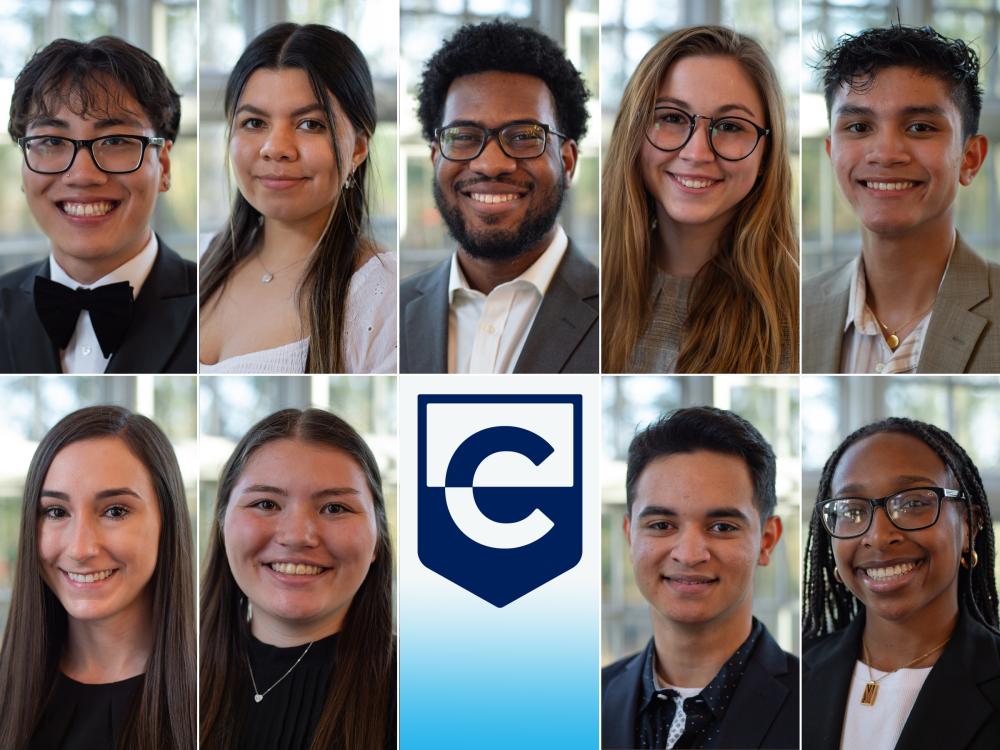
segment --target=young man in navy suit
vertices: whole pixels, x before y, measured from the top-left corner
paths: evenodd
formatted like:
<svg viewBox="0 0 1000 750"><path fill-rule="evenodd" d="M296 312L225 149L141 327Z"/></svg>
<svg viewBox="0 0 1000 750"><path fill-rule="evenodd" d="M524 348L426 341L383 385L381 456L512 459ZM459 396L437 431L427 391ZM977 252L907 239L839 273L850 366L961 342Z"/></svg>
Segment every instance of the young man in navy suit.
<svg viewBox="0 0 1000 750"><path fill-rule="evenodd" d="M170 188L170 153L180 123L180 99L157 60L117 37L100 37L86 44L60 38L35 54L16 78L8 131L22 150L22 187L34 218L51 243L51 255L44 262L24 267L0 277L0 372L130 373L196 372L196 267L165 246L151 230L151 220L158 194Z"/></svg>
<svg viewBox="0 0 1000 750"><path fill-rule="evenodd" d="M650 606L653 635L646 648L607 667L602 672L602 747L607 748L796 748L799 736L799 660L781 650L761 622L753 618L753 577L757 565L767 565L782 532L780 519L774 515L776 464L771 446L749 422L731 412L705 406L676 410L638 433L629 447L626 484L627 510L623 524L637 585Z"/></svg>

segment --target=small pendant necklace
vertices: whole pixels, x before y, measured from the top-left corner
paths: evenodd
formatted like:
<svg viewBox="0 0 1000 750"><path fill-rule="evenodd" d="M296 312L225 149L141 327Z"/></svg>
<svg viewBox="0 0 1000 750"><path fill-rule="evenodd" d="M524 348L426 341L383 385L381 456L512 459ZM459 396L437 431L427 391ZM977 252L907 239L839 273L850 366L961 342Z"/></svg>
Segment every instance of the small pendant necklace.
<svg viewBox="0 0 1000 750"><path fill-rule="evenodd" d="M259 254L255 255L255 257L260 266L265 270L260 279L261 284L267 284L271 282L277 274L287 270L296 264L300 263L311 255L311 254L304 257L306 258L300 258L287 265L280 268L272 272L264 264Z"/></svg>
<svg viewBox="0 0 1000 750"><path fill-rule="evenodd" d="M872 314L878 324L882 329L885 340L891 351L895 352L900 343L898 333L907 328L913 323L921 318L928 312L930 308L923 311L903 325L896 328L890 331L887 325L883 323L872 310Z"/></svg>
<svg viewBox="0 0 1000 750"><path fill-rule="evenodd" d="M276 681L269 687L261 693L257 687L248 652L247 656L247 662L254 691L254 701L259 704L266 695L288 676L302 660L308 652L315 641L308 643L306 648L291 667Z"/></svg>
<svg viewBox="0 0 1000 750"><path fill-rule="evenodd" d="M879 686L878 682L901 669L907 668L919 662L928 656L943 648L949 642L950 638L904 665L893 670L887 672L880 677L876 679L873 674L870 662L871 661L867 647L863 639L863 650L867 667L869 674L869 680L864 689L861 701L861 705L874 706L877 698Z"/></svg>

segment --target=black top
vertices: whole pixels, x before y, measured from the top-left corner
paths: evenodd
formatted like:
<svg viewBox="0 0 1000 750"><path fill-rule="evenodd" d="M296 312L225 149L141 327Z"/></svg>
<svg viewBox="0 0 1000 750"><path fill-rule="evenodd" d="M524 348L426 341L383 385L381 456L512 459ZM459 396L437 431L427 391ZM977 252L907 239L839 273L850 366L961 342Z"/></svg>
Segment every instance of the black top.
<svg viewBox="0 0 1000 750"><path fill-rule="evenodd" d="M117 741L131 711L133 702L143 683L144 675L140 675L118 682L102 684L85 684L77 682L60 673L44 710L37 730L31 741L31 750L111 750L117 746Z"/></svg>

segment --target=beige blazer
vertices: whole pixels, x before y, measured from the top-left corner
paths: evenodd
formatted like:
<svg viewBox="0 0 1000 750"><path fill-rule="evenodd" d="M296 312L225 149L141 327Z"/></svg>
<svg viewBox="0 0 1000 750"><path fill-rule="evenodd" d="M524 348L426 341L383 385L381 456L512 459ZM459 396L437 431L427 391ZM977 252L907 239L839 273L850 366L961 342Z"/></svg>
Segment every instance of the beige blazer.
<svg viewBox="0 0 1000 750"><path fill-rule="evenodd" d="M956 234L956 244L947 273L934 305L917 369L918 373L954 374L959 373L1000 373L1000 265L987 262L972 250ZM853 263L848 263L805 281L803 285L803 373L840 373L841 349L853 275Z"/></svg>

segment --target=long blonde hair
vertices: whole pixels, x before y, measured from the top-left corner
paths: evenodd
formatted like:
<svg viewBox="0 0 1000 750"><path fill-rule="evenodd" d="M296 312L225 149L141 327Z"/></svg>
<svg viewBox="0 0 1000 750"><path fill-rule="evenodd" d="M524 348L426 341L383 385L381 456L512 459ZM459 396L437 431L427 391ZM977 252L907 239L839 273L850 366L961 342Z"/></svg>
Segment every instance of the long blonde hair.
<svg viewBox="0 0 1000 750"><path fill-rule="evenodd" d="M602 183L602 371L624 372L631 354L653 311L648 289L655 270L651 232L653 201L644 184L641 172L641 152L658 89L671 64L684 57L708 55L730 56L742 65L765 103L767 135L761 177L739 206L719 240L720 251L699 271L690 290L684 340L677 359L676 372L775 372L785 368L798 371L798 245L791 205L791 173L787 152L784 107L778 78L763 48L753 39L722 26L698 26L677 31L660 40L642 59L625 88L604 164Z"/></svg>

